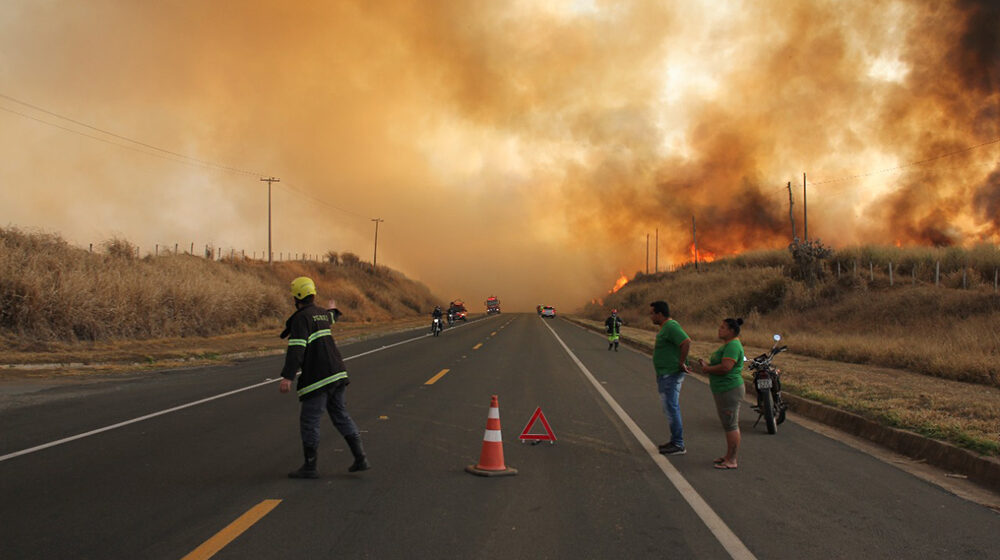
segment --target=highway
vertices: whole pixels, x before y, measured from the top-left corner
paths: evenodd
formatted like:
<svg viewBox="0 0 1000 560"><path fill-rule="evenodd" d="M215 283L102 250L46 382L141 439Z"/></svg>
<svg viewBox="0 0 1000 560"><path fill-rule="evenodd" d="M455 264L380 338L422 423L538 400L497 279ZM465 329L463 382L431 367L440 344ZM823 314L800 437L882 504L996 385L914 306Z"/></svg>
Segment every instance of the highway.
<svg viewBox="0 0 1000 560"><path fill-rule="evenodd" d="M769 436L745 404L739 417L743 438L739 470L715 471L710 461L724 453L724 438L707 384L692 376L684 382L681 398L688 454L664 458L654 448L669 437L649 357L627 348L609 353L605 338L560 319L541 319L533 314L501 314L448 329L438 338L413 330L342 346L350 377L346 405L362 431L372 470L349 475L350 452L327 418L323 418L318 480L290 480L285 474L301 465L297 399L276 389L283 357L258 358L224 366L135 374L51 388L19 397L0 408L0 558L223 559L306 558L1000 558L1000 515L796 423L793 417ZM485 478L464 471L479 459L491 395L498 395L506 464L519 470L516 476ZM533 445L519 442L518 435L540 406L558 441Z"/></svg>

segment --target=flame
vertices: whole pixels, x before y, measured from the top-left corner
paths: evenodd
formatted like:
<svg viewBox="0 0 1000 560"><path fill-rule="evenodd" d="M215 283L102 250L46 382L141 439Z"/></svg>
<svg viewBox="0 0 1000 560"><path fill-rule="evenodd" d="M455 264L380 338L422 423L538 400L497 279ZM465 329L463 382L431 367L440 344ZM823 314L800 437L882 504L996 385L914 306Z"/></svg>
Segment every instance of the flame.
<svg viewBox="0 0 1000 560"><path fill-rule="evenodd" d="M624 274L620 272L620 276L615 283L614 287L608 293L616 293L629 282L628 278Z"/></svg>
<svg viewBox="0 0 1000 560"><path fill-rule="evenodd" d="M697 262L705 263L710 262L716 260L716 254L710 251L702 249L696 251L694 244L692 243L689 248L690 253L692 261L698 260Z"/></svg>
<svg viewBox="0 0 1000 560"><path fill-rule="evenodd" d="M897 239L895 242L895 246L898 247L902 247L902 243L901 240Z"/></svg>

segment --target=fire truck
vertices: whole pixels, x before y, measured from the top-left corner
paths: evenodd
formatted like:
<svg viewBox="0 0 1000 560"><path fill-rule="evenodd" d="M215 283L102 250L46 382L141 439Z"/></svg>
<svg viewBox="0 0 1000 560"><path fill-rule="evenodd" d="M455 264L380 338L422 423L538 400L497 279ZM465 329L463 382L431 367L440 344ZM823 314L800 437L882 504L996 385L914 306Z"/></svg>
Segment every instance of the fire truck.
<svg viewBox="0 0 1000 560"><path fill-rule="evenodd" d="M495 296L490 296L485 300L486 310L487 314L498 314L501 312L498 298Z"/></svg>

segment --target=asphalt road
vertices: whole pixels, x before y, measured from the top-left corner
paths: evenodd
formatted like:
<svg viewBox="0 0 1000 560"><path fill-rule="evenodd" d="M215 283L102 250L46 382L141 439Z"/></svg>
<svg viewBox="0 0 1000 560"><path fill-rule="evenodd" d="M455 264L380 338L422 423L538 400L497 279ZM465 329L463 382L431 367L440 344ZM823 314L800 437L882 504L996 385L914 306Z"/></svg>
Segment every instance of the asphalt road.
<svg viewBox="0 0 1000 560"><path fill-rule="evenodd" d="M504 314L452 328L436 339L413 331L343 346L350 375L347 404L363 435L373 470L348 475L351 458L344 442L325 418L319 454L320 480L289 480L285 475L301 463L296 397L276 391L282 357L250 360L231 366L130 375L9 396L0 413L0 558L206 558L370 558L1000 558L1000 515L789 420L769 437L746 406L741 412L743 447L738 471L715 471L710 460L724 453L724 439L707 385L693 376L685 381L681 397L688 454L666 458L654 451L669 436L648 357L628 349L609 353L604 338L561 320ZM498 394L506 464L520 470L517 476L486 478L464 472L479 456L491 397ZM518 443L518 435L539 406L559 441L534 445Z"/></svg>

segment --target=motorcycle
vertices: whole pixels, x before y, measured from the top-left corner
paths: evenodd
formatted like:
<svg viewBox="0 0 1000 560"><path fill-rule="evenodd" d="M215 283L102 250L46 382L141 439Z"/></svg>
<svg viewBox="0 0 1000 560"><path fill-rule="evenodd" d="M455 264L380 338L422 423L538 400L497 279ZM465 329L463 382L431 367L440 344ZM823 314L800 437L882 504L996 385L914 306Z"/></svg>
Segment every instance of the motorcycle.
<svg viewBox="0 0 1000 560"><path fill-rule="evenodd" d="M439 336L443 329L443 325L441 319L435 316L432 321L432 332L434 337Z"/></svg>
<svg viewBox="0 0 1000 560"><path fill-rule="evenodd" d="M785 420L788 405L781 398L780 371L772 365L773 358L778 354L787 350L787 346L778 347L778 343L781 339L780 335L774 334L775 343L770 351L755 358L750 362L749 369L753 376L753 382L757 397L757 405L750 407L759 414L754 426L755 427L763 417L768 434L776 434L777 426Z"/></svg>

